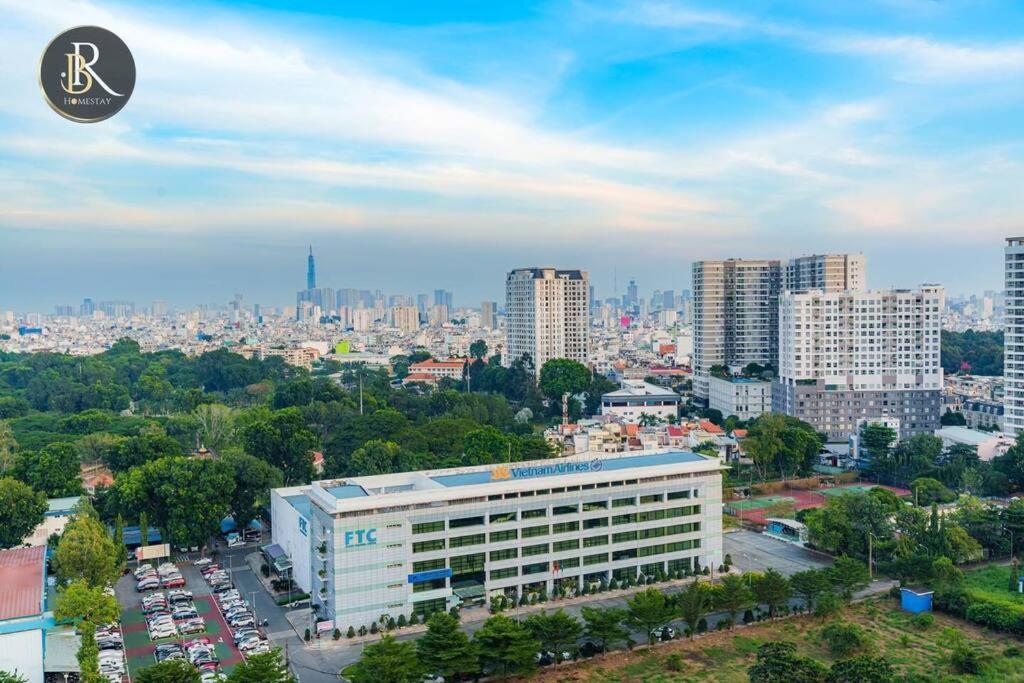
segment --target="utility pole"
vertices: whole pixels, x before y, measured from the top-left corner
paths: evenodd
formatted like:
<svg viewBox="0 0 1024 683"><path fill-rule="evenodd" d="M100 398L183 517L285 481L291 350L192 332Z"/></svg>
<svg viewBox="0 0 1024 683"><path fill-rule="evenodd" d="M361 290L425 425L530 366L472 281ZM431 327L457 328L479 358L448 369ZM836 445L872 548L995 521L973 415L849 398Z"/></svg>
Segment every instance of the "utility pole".
<svg viewBox="0 0 1024 683"><path fill-rule="evenodd" d="M359 374L359 410L361 416L364 412L363 407L363 384L362 369L360 368L358 372Z"/></svg>

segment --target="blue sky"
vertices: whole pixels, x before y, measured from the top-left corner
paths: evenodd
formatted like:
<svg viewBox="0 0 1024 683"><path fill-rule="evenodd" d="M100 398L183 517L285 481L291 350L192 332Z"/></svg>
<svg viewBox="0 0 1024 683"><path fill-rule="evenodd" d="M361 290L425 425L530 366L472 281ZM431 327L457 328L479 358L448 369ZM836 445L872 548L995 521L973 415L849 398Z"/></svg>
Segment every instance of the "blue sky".
<svg viewBox="0 0 1024 683"><path fill-rule="evenodd" d="M688 287L690 261L701 258L783 257L822 251L864 251L872 287L940 281L954 293L1000 288L1001 238L1021 232L1024 213L1024 4L975 0L861 0L857 2L375 2L121 3L0 1L4 106L0 108L0 309L44 308L86 296L189 303L223 301L238 290L252 301L283 305L303 283L305 244L315 245L324 285L413 293L445 286L465 305L502 296L503 272L516 266L549 264L590 269L600 297L635 276L643 289ZM131 102L118 116L94 126L68 123L48 110L35 83L39 54L54 34L79 24L98 24L117 32L134 52L139 77Z"/></svg>

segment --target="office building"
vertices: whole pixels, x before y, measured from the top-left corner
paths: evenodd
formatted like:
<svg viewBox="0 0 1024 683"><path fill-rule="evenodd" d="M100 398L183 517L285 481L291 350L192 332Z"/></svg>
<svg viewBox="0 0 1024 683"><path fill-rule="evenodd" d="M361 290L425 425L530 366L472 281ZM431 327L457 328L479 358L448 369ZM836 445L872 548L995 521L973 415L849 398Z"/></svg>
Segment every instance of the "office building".
<svg viewBox="0 0 1024 683"><path fill-rule="evenodd" d="M858 291L864 289L866 278L866 261L862 255L833 254L801 257L784 263L778 260L746 260L702 261L693 263L693 294L692 319L695 340L693 389L695 400L706 406L709 396L709 377L712 366L740 369L750 363L776 368L778 364L778 297L782 291L804 291L815 289L827 292Z"/></svg>
<svg viewBox="0 0 1024 683"><path fill-rule="evenodd" d="M492 330L497 328L497 318L496 314L497 306L495 301L483 301L481 305L481 327Z"/></svg>
<svg viewBox="0 0 1024 683"><path fill-rule="evenodd" d="M721 468L718 459L680 451L573 456L549 460L348 478L271 491L274 543L293 554L289 564L309 574L295 577L300 586L308 585L319 615L332 621L342 631L375 623L383 613L398 617L487 604L492 596L552 595L556 585L567 592L640 575L653 576L717 566L723 561L721 527Z"/></svg>
<svg viewBox="0 0 1024 683"><path fill-rule="evenodd" d="M392 325L403 332L413 332L419 329L420 324L419 317L419 312L415 306L395 306L391 310Z"/></svg>
<svg viewBox="0 0 1024 683"><path fill-rule="evenodd" d="M722 377L713 375L709 379L709 408L719 410L724 418L733 415L744 421L756 418L763 414L772 410L772 382L749 377L735 376Z"/></svg>
<svg viewBox="0 0 1024 683"><path fill-rule="evenodd" d="M556 358L567 358L584 364L588 363L589 343L589 279L586 271L549 268L525 268L511 271L506 277L506 347L501 360L507 367L528 353L538 376L545 361Z"/></svg>
<svg viewBox="0 0 1024 683"><path fill-rule="evenodd" d="M919 290L896 290L825 292L818 290L782 294L779 315L779 369L773 392L773 409L801 419L827 435L830 441L844 441L855 431L857 420L890 417L899 418L901 440L920 433L930 433L939 427L943 373L940 361L941 316L944 304L944 290L938 285L922 285Z"/></svg>
<svg viewBox="0 0 1024 683"><path fill-rule="evenodd" d="M316 289L316 276L315 261L311 246L310 245L307 263L307 284L306 289L311 290Z"/></svg>
<svg viewBox="0 0 1024 683"><path fill-rule="evenodd" d="M453 301L453 292L441 289L436 289L434 292L434 306L445 306L449 312L454 312Z"/></svg>
<svg viewBox="0 0 1024 683"><path fill-rule="evenodd" d="M681 396L672 390L643 381L625 379L620 389L601 395L601 414L617 416L628 422L638 423L644 416L666 422L679 416L679 406L681 402Z"/></svg>
<svg viewBox="0 0 1024 683"><path fill-rule="evenodd" d="M1004 431L1014 437L1024 431L1024 237L1006 238L1005 256L1004 367L1004 384L1005 388L1004 405Z"/></svg>

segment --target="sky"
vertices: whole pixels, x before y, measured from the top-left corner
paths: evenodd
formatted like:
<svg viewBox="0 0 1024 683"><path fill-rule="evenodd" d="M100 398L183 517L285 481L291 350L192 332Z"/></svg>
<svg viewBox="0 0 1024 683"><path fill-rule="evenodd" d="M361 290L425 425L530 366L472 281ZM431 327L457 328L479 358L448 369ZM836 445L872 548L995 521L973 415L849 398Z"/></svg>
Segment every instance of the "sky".
<svg viewBox="0 0 1024 683"><path fill-rule="evenodd" d="M942 282L953 295L1001 288L1002 238L1024 232L1024 3L977 0L815 0L719 2L310 2L290 1L137 3L0 0L0 87L0 310L43 310L82 299L166 300L178 306L226 301L237 291L253 302L287 306L304 283L306 249L314 246L322 286L367 288L407 294L450 288L458 306L503 298L504 272L516 267L544 265L587 269L601 299L635 277L642 291L689 288L691 261L718 258L784 258L810 253L853 251L866 253L871 288ZM78 124L61 119L45 104L38 85L38 62L45 45L62 30L87 23L107 27L125 40L136 60L137 82L131 100L119 114L99 124Z"/></svg>

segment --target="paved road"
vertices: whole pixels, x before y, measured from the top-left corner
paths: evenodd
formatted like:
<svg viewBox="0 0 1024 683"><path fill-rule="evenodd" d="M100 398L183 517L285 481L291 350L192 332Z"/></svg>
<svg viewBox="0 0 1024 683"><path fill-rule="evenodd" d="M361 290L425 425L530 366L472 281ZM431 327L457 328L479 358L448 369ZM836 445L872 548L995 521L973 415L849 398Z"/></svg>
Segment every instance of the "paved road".
<svg viewBox="0 0 1024 683"><path fill-rule="evenodd" d="M755 532L743 529L723 535L723 543L724 553L730 555L736 567L744 572L750 571L761 572L770 567L774 568L785 576L789 576L797 572L809 569L816 569L831 565L831 557Z"/></svg>

